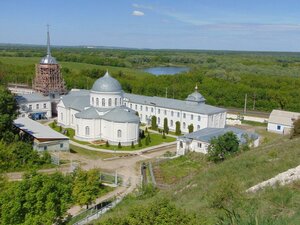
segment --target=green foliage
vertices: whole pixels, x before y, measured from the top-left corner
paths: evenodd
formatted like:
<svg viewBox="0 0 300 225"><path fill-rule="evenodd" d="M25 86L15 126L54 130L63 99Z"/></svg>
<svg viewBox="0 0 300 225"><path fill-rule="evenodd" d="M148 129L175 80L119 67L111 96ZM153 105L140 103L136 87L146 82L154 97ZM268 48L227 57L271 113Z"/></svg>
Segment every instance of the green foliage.
<svg viewBox="0 0 300 225"><path fill-rule="evenodd" d="M239 150L239 141L236 135L232 132L228 132L223 135L216 137L212 138L208 149L208 159L215 162L222 161L228 156L232 154L233 154Z"/></svg>
<svg viewBox="0 0 300 225"><path fill-rule="evenodd" d="M74 184L72 194L74 198L75 202L82 206L85 205L88 207L94 201L101 191L100 175L99 171L97 169L93 169L86 172L81 170L82 169L79 169L75 172L74 177Z"/></svg>
<svg viewBox="0 0 300 225"><path fill-rule="evenodd" d="M188 132L191 133L194 131L194 128L193 124L190 124L188 127Z"/></svg>
<svg viewBox="0 0 300 225"><path fill-rule="evenodd" d="M106 143L106 147L109 147L110 145L107 139Z"/></svg>
<svg viewBox="0 0 300 225"><path fill-rule="evenodd" d="M138 146L141 147L142 147L141 137L140 139L139 137L138 142Z"/></svg>
<svg viewBox="0 0 300 225"><path fill-rule="evenodd" d="M5 142L0 142L0 172L13 170L20 169L27 169L36 166L40 166L46 164L50 164L51 162L51 158L50 154L46 152L42 153L41 154L36 151L32 149L32 145L28 143L27 143L19 141L15 142L11 142L10 144L3 143Z"/></svg>
<svg viewBox="0 0 300 225"><path fill-rule="evenodd" d="M14 97L8 90L1 86L0 87L0 140L2 139L5 134L7 141L11 141L8 136L11 133L5 133L13 130L13 120L17 118L18 112L18 107L16 101Z"/></svg>
<svg viewBox="0 0 300 225"><path fill-rule="evenodd" d="M62 132L62 126L59 126L59 132Z"/></svg>
<svg viewBox="0 0 300 225"><path fill-rule="evenodd" d="M166 139L166 135L164 131L163 130L162 138L165 139Z"/></svg>
<svg viewBox="0 0 300 225"><path fill-rule="evenodd" d="M134 149L135 147L133 140L131 143L131 148Z"/></svg>
<svg viewBox="0 0 300 225"><path fill-rule="evenodd" d="M300 136L300 118L299 118L293 122L293 127L291 133L291 138L293 138L299 136Z"/></svg>
<svg viewBox="0 0 300 225"><path fill-rule="evenodd" d="M164 118L163 129L163 130L167 135L169 131L168 123L168 119L166 118Z"/></svg>
<svg viewBox="0 0 300 225"><path fill-rule="evenodd" d="M157 117L156 116L152 116L151 119L151 129L156 130L157 130Z"/></svg>
<svg viewBox="0 0 300 225"><path fill-rule="evenodd" d="M146 126L145 131L145 133L148 133L148 128Z"/></svg>
<svg viewBox="0 0 300 225"><path fill-rule="evenodd" d="M123 147L122 146L120 142L119 141L118 146L119 149Z"/></svg>
<svg viewBox="0 0 300 225"><path fill-rule="evenodd" d="M178 121L176 121L176 125L175 134L177 135L181 135L180 122Z"/></svg>
<svg viewBox="0 0 300 225"><path fill-rule="evenodd" d="M51 175L45 175L34 173L26 174L22 181L8 184L6 185L5 190L0 192L0 223L8 225L23 224L47 224L60 223L61 220L64 214L71 202L71 194L72 188L70 179L58 173Z"/></svg>

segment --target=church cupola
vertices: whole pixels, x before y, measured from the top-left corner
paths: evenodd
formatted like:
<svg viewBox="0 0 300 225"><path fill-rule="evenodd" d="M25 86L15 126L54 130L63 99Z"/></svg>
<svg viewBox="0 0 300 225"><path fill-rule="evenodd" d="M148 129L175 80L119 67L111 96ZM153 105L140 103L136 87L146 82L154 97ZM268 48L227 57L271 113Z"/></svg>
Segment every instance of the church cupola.
<svg viewBox="0 0 300 225"><path fill-rule="evenodd" d="M198 91L198 87L196 83L195 90L192 94L188 95L188 97L184 100L188 103L195 104L205 103L205 99Z"/></svg>

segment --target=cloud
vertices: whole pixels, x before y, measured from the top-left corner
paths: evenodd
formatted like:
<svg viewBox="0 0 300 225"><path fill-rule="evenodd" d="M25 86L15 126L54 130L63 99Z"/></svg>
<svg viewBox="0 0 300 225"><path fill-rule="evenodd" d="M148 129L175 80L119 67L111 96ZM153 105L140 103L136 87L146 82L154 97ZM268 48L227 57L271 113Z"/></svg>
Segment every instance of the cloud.
<svg viewBox="0 0 300 225"><path fill-rule="evenodd" d="M145 15L144 12L136 10L135 9L132 13L133 16L144 16Z"/></svg>
<svg viewBox="0 0 300 225"><path fill-rule="evenodd" d="M147 9L151 10L154 8L150 5L143 5L134 3L133 5L132 3L132 7L139 9Z"/></svg>

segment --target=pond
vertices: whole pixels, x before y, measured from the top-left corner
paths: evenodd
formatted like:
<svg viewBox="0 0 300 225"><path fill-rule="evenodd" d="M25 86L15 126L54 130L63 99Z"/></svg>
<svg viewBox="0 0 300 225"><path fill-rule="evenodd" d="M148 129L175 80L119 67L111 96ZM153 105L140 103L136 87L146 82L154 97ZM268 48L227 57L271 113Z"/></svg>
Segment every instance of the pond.
<svg viewBox="0 0 300 225"><path fill-rule="evenodd" d="M150 67L152 68L147 68L143 70L143 71L156 75L173 75L178 73L185 72L189 71L189 68L187 67Z"/></svg>

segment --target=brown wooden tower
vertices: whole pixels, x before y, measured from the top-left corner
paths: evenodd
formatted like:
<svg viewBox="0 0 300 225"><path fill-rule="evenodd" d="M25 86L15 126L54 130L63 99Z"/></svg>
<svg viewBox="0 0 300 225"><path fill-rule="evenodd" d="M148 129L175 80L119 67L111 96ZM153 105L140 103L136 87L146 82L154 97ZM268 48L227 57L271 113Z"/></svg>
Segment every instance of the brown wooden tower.
<svg viewBox="0 0 300 225"><path fill-rule="evenodd" d="M57 62L55 58L51 56L50 45L49 25L48 27L47 34L47 55L41 59L40 63L36 65L36 76L34 80L33 85L34 90L43 94L44 95L57 94L61 95L66 93L65 83L62 76L60 72L60 66Z"/></svg>

